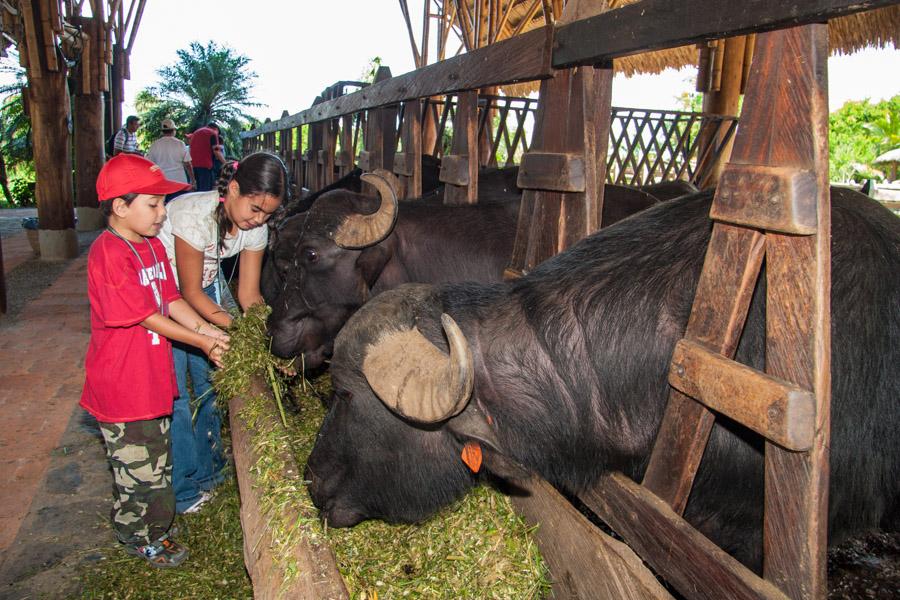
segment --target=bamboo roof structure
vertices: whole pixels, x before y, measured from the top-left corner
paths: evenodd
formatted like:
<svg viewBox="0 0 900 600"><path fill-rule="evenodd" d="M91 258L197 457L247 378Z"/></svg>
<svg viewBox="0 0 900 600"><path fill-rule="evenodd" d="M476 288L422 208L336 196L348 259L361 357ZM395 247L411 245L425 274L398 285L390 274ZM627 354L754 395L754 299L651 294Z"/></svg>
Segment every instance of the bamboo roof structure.
<svg viewBox="0 0 900 600"><path fill-rule="evenodd" d="M448 33L452 32L466 52L543 26L561 22L567 0L425 0L426 10L421 46L417 46L409 19L407 0L399 0L406 20L418 68L427 64L427 51L419 52L418 47L426 48L428 44L428 20L437 20L439 40L437 60L444 59ZM837 18L829 22L829 35L832 54L848 54L870 46L884 48L890 45L900 48L900 5L888 7ZM637 74L657 74L668 68L680 68L697 64L698 48L692 45L629 56L614 60L614 71L630 76ZM596 0L581 1L565 18L572 20L589 17L600 12L603 3ZM528 83L507 87L506 92L526 93L537 87ZM611 11L639 0L608 0Z"/></svg>

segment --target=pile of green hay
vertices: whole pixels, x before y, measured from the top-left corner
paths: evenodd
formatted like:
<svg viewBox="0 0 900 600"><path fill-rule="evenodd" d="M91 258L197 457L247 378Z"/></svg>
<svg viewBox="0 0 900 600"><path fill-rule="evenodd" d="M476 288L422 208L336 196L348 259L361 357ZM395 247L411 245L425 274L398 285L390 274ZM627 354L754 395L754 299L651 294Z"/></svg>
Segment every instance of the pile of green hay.
<svg viewBox="0 0 900 600"><path fill-rule="evenodd" d="M489 487L481 487L427 521L416 525L394 525L371 520L349 529L323 529L301 478L284 476L285 463L267 457L289 445L302 472L325 413L321 399L331 393L327 374L310 383L302 379L293 385L294 408L284 412L285 430L261 431L254 445L262 458L253 470L266 489L264 511L273 518L272 531L278 545L287 544L299 532L312 538L323 536L335 551L340 572L353 598L364 599L405 597L446 598L541 598L549 593L548 574L527 524L513 510L507 497ZM265 310L254 310L236 323L232 330L232 349L226 357L226 368L217 378L220 399L246 391L253 373L264 373L277 388L283 385L278 374L288 366L268 353L264 331ZM240 416L253 427L262 411L273 411L270 397L252 398ZM310 517L299 524L278 523L278 508L289 504Z"/></svg>

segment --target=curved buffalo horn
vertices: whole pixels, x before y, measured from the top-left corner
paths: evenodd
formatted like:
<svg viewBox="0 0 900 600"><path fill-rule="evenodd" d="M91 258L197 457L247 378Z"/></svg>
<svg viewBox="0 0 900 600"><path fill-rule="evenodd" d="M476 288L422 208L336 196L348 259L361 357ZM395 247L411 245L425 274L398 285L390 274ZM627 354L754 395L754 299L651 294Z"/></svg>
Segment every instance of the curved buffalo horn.
<svg viewBox="0 0 900 600"><path fill-rule="evenodd" d="M381 200L379 210L369 215L353 213L345 217L332 236L333 241L339 246L346 249L360 249L376 244L388 236L394 227L398 212L398 203L396 194L390 183L380 176L372 173L366 173L361 176L362 180L376 188Z"/></svg>
<svg viewBox="0 0 900 600"><path fill-rule="evenodd" d="M460 413L468 402L474 383L473 358L467 342L459 327L449 315L441 314L441 321L449 343L450 353L449 357L425 338L415 327L409 330L392 332L383 337L380 341L368 347L363 363L363 372L371 387L388 408L406 418L423 423L433 423L445 420Z"/></svg>
<svg viewBox="0 0 900 600"><path fill-rule="evenodd" d="M387 181L391 186L396 196L400 199L401 193L401 185L398 176L392 172L382 168L376 168L371 171L371 174L378 175Z"/></svg>

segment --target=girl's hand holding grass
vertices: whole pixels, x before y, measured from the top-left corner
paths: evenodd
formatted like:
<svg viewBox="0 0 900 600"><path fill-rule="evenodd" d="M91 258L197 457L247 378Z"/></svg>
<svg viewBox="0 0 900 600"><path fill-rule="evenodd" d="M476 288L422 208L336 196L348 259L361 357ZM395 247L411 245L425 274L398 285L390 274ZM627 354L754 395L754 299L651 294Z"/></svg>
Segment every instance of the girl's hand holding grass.
<svg viewBox="0 0 900 600"><path fill-rule="evenodd" d="M206 322L198 325L195 331L200 334L208 336L225 343L227 349L227 344L230 340L230 336L221 329L211 323Z"/></svg>

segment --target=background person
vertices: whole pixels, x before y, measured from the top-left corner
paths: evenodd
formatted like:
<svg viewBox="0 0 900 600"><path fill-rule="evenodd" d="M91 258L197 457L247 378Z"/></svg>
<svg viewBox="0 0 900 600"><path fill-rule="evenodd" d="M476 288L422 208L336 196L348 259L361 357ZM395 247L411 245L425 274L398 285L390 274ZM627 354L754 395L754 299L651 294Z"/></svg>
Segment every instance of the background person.
<svg viewBox="0 0 900 600"><path fill-rule="evenodd" d="M114 479L114 503L111 514L115 534L127 553L141 557L156 567L175 567L187 557L187 549L168 537L176 506L171 482L170 418L177 389L174 381L170 338L199 347L219 365L229 337L205 321L180 297L163 245L155 238L167 216L162 195L185 187L182 183L166 180L158 166L143 158L123 153L107 162L101 170L96 184L101 211L107 218L108 227L91 246L88 261L88 288L91 318L91 337L85 361L86 376L80 405L98 420Z"/></svg>
<svg viewBox="0 0 900 600"><path fill-rule="evenodd" d="M166 248L183 297L204 318L221 327L230 326L233 317L221 306L227 290L220 275L220 260L238 255L240 274L237 289L237 299L242 309L264 302L259 287L263 256L268 240L267 220L287 199L289 188L287 171L281 160L273 154L261 152L250 155L240 162L227 162L217 183L217 191L199 192L181 195L168 204L169 217L159 236ZM173 478L177 512L184 512L204 502L208 492L224 479L226 463L220 437L221 423L209 377L209 364L203 356L185 345L174 344L173 350L179 397L175 400L172 423ZM188 371L198 407L192 408L187 383Z"/></svg>
<svg viewBox="0 0 900 600"><path fill-rule="evenodd" d="M226 161L219 148L218 125L211 121L204 127L199 128L190 136L190 152L195 178L197 191L212 191L218 173L214 168L214 160L218 160L221 165Z"/></svg>
<svg viewBox="0 0 900 600"><path fill-rule="evenodd" d="M116 133L113 144L113 156L123 153L142 155L138 147L138 142L136 136L136 132L140 126L140 120L137 116L131 115L126 118L126 125Z"/></svg>
<svg viewBox="0 0 900 600"><path fill-rule="evenodd" d="M192 167L189 149L182 141L175 137L176 127L174 121L170 119L164 119L161 124L161 137L153 142L147 152L147 158L161 167L167 179L189 184L189 189L196 189L196 184ZM182 190L166 196L166 202L182 194L187 190Z"/></svg>

